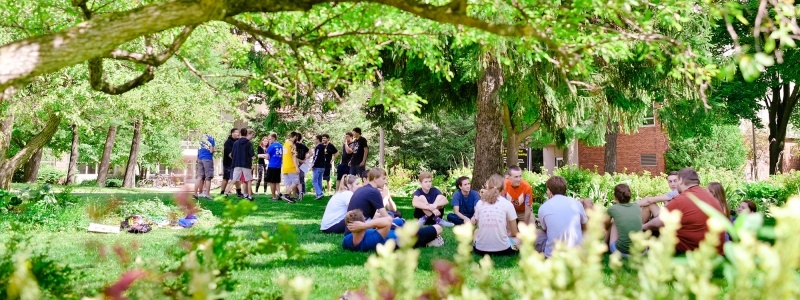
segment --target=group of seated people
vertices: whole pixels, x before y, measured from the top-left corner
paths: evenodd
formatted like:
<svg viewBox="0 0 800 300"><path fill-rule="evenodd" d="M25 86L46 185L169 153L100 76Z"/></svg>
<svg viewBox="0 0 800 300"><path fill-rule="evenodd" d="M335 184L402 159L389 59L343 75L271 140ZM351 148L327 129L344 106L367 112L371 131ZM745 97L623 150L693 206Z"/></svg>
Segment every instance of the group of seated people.
<svg viewBox="0 0 800 300"><path fill-rule="evenodd" d="M534 248L548 257L552 256L556 243L564 243L568 248L581 246L588 219L587 210L594 209L591 199L580 200L566 196L567 182L563 177L552 176L545 183L547 200L540 206L535 217L531 212L533 195L531 185L521 178L522 171L519 167L511 166L504 177L498 174L491 175L479 192L472 189L469 178L460 176L455 183L457 189L452 198L453 212L445 215L443 209L450 202L439 190L432 186L432 174L424 172L418 176L420 187L413 195L414 217L422 227L417 231L414 247L439 246L445 244L441 236L443 228L468 223L475 225L473 252L480 255L517 255L520 241L517 237L519 223L536 224L537 236ZM671 172L667 178L671 191L663 195L645 198L632 202L631 189L625 184L619 184L614 189L615 204L608 208L607 232L606 239L610 252L619 252L624 256L629 255L631 246L630 233L646 230L657 231L664 223L657 217L662 209L682 211L681 228L677 231L678 242L675 252L682 253L696 249L708 231L707 216L690 198L689 194L730 216L723 187L717 183L710 183L707 189L700 187L699 175L690 167L677 172ZM341 244L344 249L354 251L374 251L379 244L383 244L391 239L402 245L393 230L406 224L390 196L386 184L386 172L379 168L369 170L366 182L361 187L356 176L349 175L342 178L338 191L327 204L321 226L322 232L345 234ZM746 201L736 208L741 213L754 212L758 209L752 201ZM721 234L719 248L720 254L726 237Z"/></svg>

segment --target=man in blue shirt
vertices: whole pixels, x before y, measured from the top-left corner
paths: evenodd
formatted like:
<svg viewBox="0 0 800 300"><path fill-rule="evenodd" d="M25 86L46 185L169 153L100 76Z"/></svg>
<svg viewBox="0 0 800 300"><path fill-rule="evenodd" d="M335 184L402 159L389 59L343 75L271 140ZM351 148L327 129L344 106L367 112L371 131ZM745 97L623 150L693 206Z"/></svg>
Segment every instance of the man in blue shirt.
<svg viewBox="0 0 800 300"><path fill-rule="evenodd" d="M209 195L210 194L211 180L214 176L213 156L215 144L215 139L211 136L207 134L203 134L200 139L197 158L196 181L196 186L197 198L211 199Z"/></svg>
<svg viewBox="0 0 800 300"><path fill-rule="evenodd" d="M271 200L277 201L279 196L278 192L281 179L281 171L283 159L283 146L277 139L277 133L270 133L269 138L270 147L268 147L265 159L268 159L268 165L266 173L266 182L268 182L271 188Z"/></svg>
<svg viewBox="0 0 800 300"><path fill-rule="evenodd" d="M469 177L463 176L456 180L456 186L458 190L453 196L452 202L453 210L454 212L447 215L447 220L457 225L460 225L465 223L469 223L475 212L475 207L480 200L480 196L478 192L471 189Z"/></svg>

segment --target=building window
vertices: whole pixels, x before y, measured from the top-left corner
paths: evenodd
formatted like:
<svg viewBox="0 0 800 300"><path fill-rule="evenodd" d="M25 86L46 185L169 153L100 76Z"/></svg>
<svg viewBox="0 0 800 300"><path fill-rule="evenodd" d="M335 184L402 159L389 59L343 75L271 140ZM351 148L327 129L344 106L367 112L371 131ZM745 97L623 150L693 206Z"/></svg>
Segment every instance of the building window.
<svg viewBox="0 0 800 300"><path fill-rule="evenodd" d="M641 154L640 158L641 160L641 166L644 167L656 167L657 165L657 159L656 154Z"/></svg>
<svg viewBox="0 0 800 300"><path fill-rule="evenodd" d="M647 112L644 118L642 126L655 126L654 108L652 105L647 111Z"/></svg>

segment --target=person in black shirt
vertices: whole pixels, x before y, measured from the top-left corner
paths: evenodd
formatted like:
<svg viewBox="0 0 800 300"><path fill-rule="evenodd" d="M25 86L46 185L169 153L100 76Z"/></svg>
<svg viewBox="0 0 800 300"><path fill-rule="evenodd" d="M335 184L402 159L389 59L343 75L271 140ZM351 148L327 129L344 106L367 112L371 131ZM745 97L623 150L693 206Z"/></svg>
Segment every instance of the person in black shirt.
<svg viewBox="0 0 800 300"><path fill-rule="evenodd" d="M325 154L325 161L326 159L325 169L323 173L323 180L326 181L328 191L332 195L331 188L330 173L335 158L338 153L338 149L334 145L330 143L330 136L327 134L322 134L322 142L326 145Z"/></svg>
<svg viewBox="0 0 800 300"><path fill-rule="evenodd" d="M220 187L220 194L224 195L229 181L231 177L233 169L232 164L232 158L231 154L235 141L240 138L240 128L233 128L224 144L223 157L222 163L223 167L223 180ZM236 188L237 194L241 194L241 189L239 181L235 181Z"/></svg>
<svg viewBox="0 0 800 300"><path fill-rule="evenodd" d="M295 146L297 155L298 170L300 183L297 188L298 194L298 199L302 199L306 191L305 176L305 172L301 166L306 163L307 159L311 157L310 149L302 142L302 135L298 134L295 142Z"/></svg>
<svg viewBox="0 0 800 300"><path fill-rule="evenodd" d="M252 164L254 155L252 143L249 141L255 137L255 131L248 128L246 137L241 138L234 143L232 154L232 161L233 171L232 176L233 180L241 180L243 176L244 188L245 192L243 198L253 201L253 197L249 194L250 190L250 183L252 180ZM229 193L226 189L226 195Z"/></svg>
<svg viewBox="0 0 800 300"><path fill-rule="evenodd" d="M386 182L386 174L384 170L380 168L373 168L368 174L369 183L356 190L350 200L347 210L352 211L357 209L361 210L366 218L390 217L383 205L383 199L380 189L382 189ZM349 230L345 230L345 234L349 234Z"/></svg>
<svg viewBox="0 0 800 300"><path fill-rule="evenodd" d="M265 136L261 138L261 142L257 148L256 146L256 150L258 165L258 178L255 185L255 193L257 194L262 181L263 179L264 185L264 193L267 194L267 186L266 173L267 165L265 159L269 145L269 136Z"/></svg>
<svg viewBox="0 0 800 300"><path fill-rule="evenodd" d="M322 183L326 166L330 166L330 159L331 157L328 152L329 148L326 142L327 142L329 137L326 133L325 135L316 135L315 141L317 144L314 151L314 156L312 184L315 190L316 200L318 200L322 198L324 194ZM335 146L332 151L336 151Z"/></svg>
<svg viewBox="0 0 800 300"><path fill-rule="evenodd" d="M363 180L366 176L365 171L365 166L368 155L368 146L367 141L361 134L361 129L357 127L353 129L354 142L347 146L352 150L352 156L349 163L350 167L349 174L354 175L361 176Z"/></svg>
<svg viewBox="0 0 800 300"><path fill-rule="evenodd" d="M343 144L343 149L342 158L340 163L337 167L337 184L344 176L349 174L350 165L349 167L350 160L352 156L352 149L348 146L353 140L353 136L352 132L347 131Z"/></svg>

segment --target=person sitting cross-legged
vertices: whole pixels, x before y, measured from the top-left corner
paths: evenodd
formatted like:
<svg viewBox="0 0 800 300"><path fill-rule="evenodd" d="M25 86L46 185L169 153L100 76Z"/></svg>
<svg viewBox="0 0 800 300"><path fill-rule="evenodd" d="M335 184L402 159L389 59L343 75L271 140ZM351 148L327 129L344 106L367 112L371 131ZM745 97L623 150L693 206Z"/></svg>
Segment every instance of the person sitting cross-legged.
<svg viewBox="0 0 800 300"><path fill-rule="evenodd" d="M322 219L320 230L325 233L337 233L341 234L345 232L346 226L345 228L344 218L348 210L347 209L353 194L360 186L357 181L358 177L350 174L344 176L339 184L337 184L340 190L329 199L324 213Z"/></svg>
<svg viewBox="0 0 800 300"><path fill-rule="evenodd" d="M418 178L420 183L420 188L415 191L413 195L412 204L415 208L413 217L419 219L419 225L436 224L447 227L451 227L455 224L442 219L442 211L448 203L448 201L444 195L436 188L432 188L432 174L427 172L421 172Z"/></svg>
<svg viewBox="0 0 800 300"><path fill-rule="evenodd" d="M504 185L504 179L500 174L495 174L490 177L485 184L485 188L481 192L480 202L475 206L475 214L470 221L477 226L474 237L473 253L480 255L497 255L501 256L516 255L518 251L515 245L520 243L515 237L517 233L517 214L513 204L502 196Z"/></svg>
<svg viewBox="0 0 800 300"><path fill-rule="evenodd" d="M631 240L629 235L633 232L637 232L641 231L642 224L641 215L641 208L635 202L631 204L631 192L629 187L625 184L620 184L614 187L614 197L617 203L611 206L608 210L608 214L610 218L606 220L605 226L608 231L610 253L620 252L623 257L627 257L630 253Z"/></svg>
<svg viewBox="0 0 800 300"><path fill-rule="evenodd" d="M537 238L535 244L536 250L545 254L546 257L550 257L555 248L556 242L563 242L569 247L575 247L580 246L583 242L583 233L588 219L582 202L570 197L565 196L567 189L567 182L563 177L557 176L552 176L545 183L548 199L540 207L538 211L539 222L542 228L537 230Z"/></svg>
<svg viewBox="0 0 800 300"><path fill-rule="evenodd" d="M460 225L471 221L471 219L475 213L475 208L480 200L480 196L477 191L471 189L471 184L469 178L463 175L456 180L456 186L458 190L454 193L452 201L453 213L449 213L446 219L456 225Z"/></svg>
<svg viewBox="0 0 800 300"><path fill-rule="evenodd" d="M392 229L392 217L377 217L367 221L363 213L359 208L348 212L345 216L345 222L350 233L344 236L342 242L342 246L344 250L367 252L376 250L377 245L385 243L391 239L401 243L403 241L397 241L397 237ZM426 245L435 246L442 246L444 243L440 235L442 227L438 225L434 225L420 228L416 234L417 240L413 248L425 247Z"/></svg>

